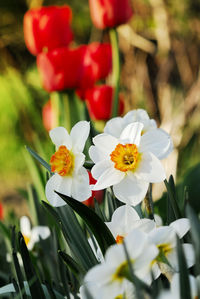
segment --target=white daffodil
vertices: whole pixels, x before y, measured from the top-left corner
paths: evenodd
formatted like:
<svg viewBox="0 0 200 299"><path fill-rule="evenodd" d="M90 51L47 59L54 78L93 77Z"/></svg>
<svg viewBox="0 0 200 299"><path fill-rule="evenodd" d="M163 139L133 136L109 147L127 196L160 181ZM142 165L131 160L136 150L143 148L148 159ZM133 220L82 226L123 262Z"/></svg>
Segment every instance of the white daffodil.
<svg viewBox="0 0 200 299"><path fill-rule="evenodd" d="M45 239L49 237L50 235L50 231L48 227L44 226L36 226L32 228L31 229L31 224L29 218L26 216L22 216L20 219L20 230L24 238L26 245L29 250L32 250L34 246L35 243L39 242L40 238L43 239Z"/></svg>
<svg viewBox="0 0 200 299"><path fill-rule="evenodd" d="M115 196L121 201L130 205L136 205L142 201L146 194L149 184L150 183L161 182L166 178L164 168L159 160L151 151L153 140L149 139L149 142L143 142L144 134L142 137L141 134L144 124L137 122L128 125L122 132L119 138L103 133L93 138L94 146L90 146L89 153L91 158L95 164L91 171L93 176L97 181L92 190L100 190L112 186ZM156 150L162 149L162 144L157 143L158 149Z"/></svg>
<svg viewBox="0 0 200 299"><path fill-rule="evenodd" d="M165 226L159 227L155 229L148 234L150 241L156 245L159 250L159 254L157 260L159 263L161 260L163 255L165 256L173 270L173 271L177 272L179 270L178 267L177 246L176 235L181 238L187 233L190 228L189 220L185 218L182 218L171 223L170 226ZM194 256L194 250L191 244L185 243L182 245L184 251L188 268L194 264L195 257ZM157 278L161 273L160 267L158 265L155 260L152 268L155 278Z"/></svg>
<svg viewBox="0 0 200 299"><path fill-rule="evenodd" d="M79 121L72 129L70 135L68 133L66 129L62 127L58 127L50 131L50 137L52 141L56 147L56 152L52 156L50 161L51 171L55 174L47 181L45 192L48 200L54 207L62 206L66 204L54 191L58 191L59 192L75 199L79 201L83 201L87 199L91 196L91 192L89 184L89 178L87 170L83 166L85 160L85 156L82 152L89 134L90 127L89 122L83 121Z"/></svg>
<svg viewBox="0 0 200 299"><path fill-rule="evenodd" d="M180 285L180 273L179 275L178 273L173 275L172 280L170 286L170 290L168 291L164 291L159 295L158 299L180 299L182 298L181 294ZM200 281L200 277L199 275L196 279L194 276L190 275L189 276L190 289L191 295L191 299L198 299L198 285Z"/></svg>
<svg viewBox="0 0 200 299"><path fill-rule="evenodd" d="M149 140L151 144L151 148L150 150L157 158L162 159L166 158L170 154L173 149L173 143L171 138L169 134L162 129L158 128L154 119L150 119L146 111L142 109L136 109L138 110L133 110L127 113L123 118L119 117L113 118L107 122L105 127L104 132L117 138L119 137L126 126L131 123L135 122L139 122L143 124L143 128L141 132L143 136L143 143L149 145L150 147ZM154 141L152 144L152 140Z"/></svg>
<svg viewBox="0 0 200 299"><path fill-rule="evenodd" d="M110 246L105 255L105 262L90 269L86 275L84 281L87 284L97 284L97 289L101 289L101 298L109 299L114 298L121 298L124 293L129 282L127 278L126 278L129 272L128 262L125 253L124 248L122 244ZM149 279L150 268L151 262L154 260L158 253L158 250L155 245L149 243L147 235L140 230L134 229L124 240L129 256L132 267L135 275L146 282L147 275Z"/></svg>
<svg viewBox="0 0 200 299"><path fill-rule="evenodd" d="M88 292L91 297L92 295L92 299L103 299L101 298L108 299L131 299L135 298L135 290L133 284L127 280L126 280L124 284L125 288L124 286L123 292L122 292L117 295L113 297L110 297L106 295L104 291L100 288L98 284L94 282L88 283L86 283L80 287L80 298L83 299L88 299ZM102 297L103 295L103 294L107 297Z"/></svg>
<svg viewBox="0 0 200 299"><path fill-rule="evenodd" d="M118 244L123 242L124 238L135 228L142 230L142 231L147 233L154 229L156 227L156 223L152 220L144 218L140 219L139 215L137 213L134 208L128 205L123 205L115 210L112 216L111 222L105 222L105 223L108 227L112 233L115 239Z"/></svg>

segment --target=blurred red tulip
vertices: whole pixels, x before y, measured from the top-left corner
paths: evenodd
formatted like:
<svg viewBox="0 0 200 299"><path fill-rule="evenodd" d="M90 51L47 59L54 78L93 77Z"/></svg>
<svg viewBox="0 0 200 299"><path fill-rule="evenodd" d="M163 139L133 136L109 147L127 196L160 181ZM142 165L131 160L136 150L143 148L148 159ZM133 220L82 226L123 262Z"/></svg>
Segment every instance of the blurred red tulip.
<svg viewBox="0 0 200 299"><path fill-rule="evenodd" d="M48 52L50 53L42 53L37 56L37 64L38 68L41 78L43 86L47 91L59 91L67 89L73 89L80 85L80 82L83 75L83 60L86 49L86 46L82 46L76 49L61 48Z"/></svg>
<svg viewBox="0 0 200 299"><path fill-rule="evenodd" d="M92 191L92 196L88 199L82 202L86 205L92 207L94 207L94 198L96 199L99 204L103 201L104 195L104 191L102 190L98 190L100 191ZM90 185L94 185L96 182L96 181L92 176L91 172L88 171L89 177L89 181Z"/></svg>
<svg viewBox="0 0 200 299"><path fill-rule="evenodd" d="M106 120L110 119L112 111L113 91L114 91L113 87L106 85L103 85L99 86L95 86L94 88L86 90L86 97L87 105L91 118L95 119L96 120ZM120 93L119 98L119 115L123 114L124 108L124 101L122 96Z"/></svg>
<svg viewBox="0 0 200 299"><path fill-rule="evenodd" d="M37 64L40 74L44 88L48 91L59 91L67 89L74 89L78 88L83 89L93 87L96 81L105 78L111 70L112 64L111 46L108 44L92 43L89 46L83 45L75 49L62 48L51 51L48 53L42 53L37 56Z"/></svg>
<svg viewBox="0 0 200 299"><path fill-rule="evenodd" d="M84 65L84 77L80 87L83 88L93 87L94 83L99 80L103 79L108 76L112 68L112 52L111 45L108 43L101 43L96 42L89 44L87 47L87 51L86 51L83 63Z"/></svg>
<svg viewBox="0 0 200 299"><path fill-rule="evenodd" d="M42 118L43 124L46 130L49 131L55 127L56 125L56 115L54 110L53 109L51 101L52 100L48 100L46 104L43 106L42 113Z"/></svg>
<svg viewBox="0 0 200 299"><path fill-rule="evenodd" d="M72 15L71 8L66 5L61 6L49 6L43 7L36 9L29 9L24 16L24 37L26 45L28 49L33 55L37 55L43 51L49 51L58 48L68 46L72 39L73 39L73 35L71 30L70 25L72 19Z"/></svg>
<svg viewBox="0 0 200 299"><path fill-rule="evenodd" d="M100 29L104 29L108 27L115 27L121 24L123 24L127 22L131 17L133 13L131 6L131 1L129 0L89 0L90 12L92 20L95 26Z"/></svg>
<svg viewBox="0 0 200 299"><path fill-rule="evenodd" d="M3 220L4 216L3 210L3 206L0 202L0 220Z"/></svg>

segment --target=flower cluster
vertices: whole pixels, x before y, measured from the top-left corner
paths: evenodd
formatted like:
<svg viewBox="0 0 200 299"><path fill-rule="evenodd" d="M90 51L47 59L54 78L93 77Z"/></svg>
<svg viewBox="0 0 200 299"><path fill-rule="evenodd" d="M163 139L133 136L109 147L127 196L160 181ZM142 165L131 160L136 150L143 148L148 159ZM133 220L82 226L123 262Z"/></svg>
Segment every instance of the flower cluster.
<svg viewBox="0 0 200 299"><path fill-rule="evenodd" d="M112 67L112 56L110 43L104 43L94 42L88 45L81 45L77 47L73 47L71 43L73 39L73 33L71 28L72 14L71 8L66 5L61 6L48 6L35 9L31 9L24 15L24 36L26 45L28 49L32 54L37 56L37 65L43 87L49 92L56 91L62 91L74 89L82 100L86 100L87 105L92 118L99 120L99 119L108 120L111 116L113 97L112 95L114 90L112 86L108 85L99 86L95 85L99 80L103 80L110 74ZM98 1L90 1L91 14L95 25L105 22L104 26L100 26L101 28L110 27L114 27L120 24L127 22L132 15L132 11L129 1L121 2L116 4L109 1L104 4ZM108 8L113 10L111 15L106 17L103 9L107 10ZM120 103L119 112L123 113L123 99L120 95ZM96 17L95 12L97 7L93 5L97 5L102 13ZM99 108L103 106L107 108Z"/></svg>

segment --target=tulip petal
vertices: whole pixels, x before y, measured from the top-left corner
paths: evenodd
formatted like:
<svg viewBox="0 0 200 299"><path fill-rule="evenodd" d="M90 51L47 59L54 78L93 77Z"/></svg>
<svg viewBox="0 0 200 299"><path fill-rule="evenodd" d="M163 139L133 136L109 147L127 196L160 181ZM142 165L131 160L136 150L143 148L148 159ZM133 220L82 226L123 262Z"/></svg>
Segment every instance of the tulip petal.
<svg viewBox="0 0 200 299"><path fill-rule="evenodd" d="M66 146L68 150L70 150L72 146L72 144L70 136L67 131L64 127L57 127L53 129L49 132L50 137L52 141L56 146L57 148L62 145L64 145Z"/></svg>
<svg viewBox="0 0 200 299"><path fill-rule="evenodd" d="M78 152L82 152L84 148L86 141L89 135L90 127L90 123L86 121L80 121L75 125L74 125L71 131L70 136L72 141L73 151Z"/></svg>
<svg viewBox="0 0 200 299"><path fill-rule="evenodd" d="M124 130L122 132L120 136L120 140L123 140L131 144L134 144L138 146L140 143L141 137L141 133L143 128L143 124L138 122L134 122L126 126Z"/></svg>
<svg viewBox="0 0 200 299"><path fill-rule="evenodd" d="M162 182L166 177L165 172L163 166L159 160L151 153L149 152L144 152L146 153L142 153L142 157L137 169L136 168L135 174L138 178L139 179L149 182L154 183L158 182Z"/></svg>
<svg viewBox="0 0 200 299"><path fill-rule="evenodd" d="M139 181L136 177L131 179L127 176L121 181L121 182L114 186L113 185L113 190L116 197L121 201L130 205L136 206L139 203L143 200L147 192L147 191L149 184L150 183L140 180Z"/></svg>
<svg viewBox="0 0 200 299"><path fill-rule="evenodd" d="M54 174L48 181L46 185L45 192L47 199L50 203L52 206L57 207L62 206L66 204L65 201L60 198L55 192L55 191L59 192L68 196L71 196L71 192L72 178L70 177L61 177L60 175L56 174Z"/></svg>
<svg viewBox="0 0 200 299"><path fill-rule="evenodd" d="M167 157L171 152L173 149L173 144L170 136L168 133L161 129L154 129L147 132L141 137L140 150L143 152L150 152L154 154L158 159L163 159Z"/></svg>

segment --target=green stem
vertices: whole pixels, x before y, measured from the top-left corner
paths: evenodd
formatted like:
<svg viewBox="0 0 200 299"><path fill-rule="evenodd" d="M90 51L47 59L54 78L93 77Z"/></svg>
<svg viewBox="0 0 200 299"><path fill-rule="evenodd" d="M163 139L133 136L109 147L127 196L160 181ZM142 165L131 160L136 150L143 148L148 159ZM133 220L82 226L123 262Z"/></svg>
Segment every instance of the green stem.
<svg viewBox="0 0 200 299"><path fill-rule="evenodd" d="M71 128L79 121L81 120L81 112L79 100L77 98L74 90L70 90L68 93L68 100L70 115L70 122Z"/></svg>
<svg viewBox="0 0 200 299"><path fill-rule="evenodd" d="M112 113L112 117L116 117L118 116L119 98L119 92L120 74L120 57L118 41L118 36L117 32L115 28L111 28L113 29L110 29L110 37L112 48L112 73L114 92L113 98Z"/></svg>

